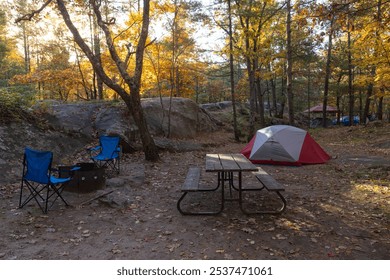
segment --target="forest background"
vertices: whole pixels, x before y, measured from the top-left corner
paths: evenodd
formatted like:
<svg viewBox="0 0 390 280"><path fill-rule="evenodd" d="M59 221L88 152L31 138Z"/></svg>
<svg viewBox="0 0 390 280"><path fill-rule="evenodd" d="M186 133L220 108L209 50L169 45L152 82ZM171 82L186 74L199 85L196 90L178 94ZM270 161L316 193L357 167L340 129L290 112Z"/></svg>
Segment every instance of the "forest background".
<svg viewBox="0 0 390 280"><path fill-rule="evenodd" d="M151 97L187 97L201 104L229 100L233 101L233 114L232 123L237 141L242 133L236 118L236 104L247 104L249 135L275 117L285 118L293 125L299 113L319 103L336 107L340 116L360 116L361 123L373 116L380 120L389 119L390 109L390 1L380 0L295 1L291 0L214 0L209 1L165 0L158 1L124 0L55 1L51 0L0 0L0 114L2 118L14 118L19 109L41 100L52 99L64 101L90 100L124 100L130 111L136 109L135 103L126 102L128 96L139 94L140 98ZM79 30L79 42L72 33L61 8L66 8L72 24ZM139 73L140 87L130 88ZM102 68L96 68L96 60ZM323 120L327 117L324 109Z"/></svg>

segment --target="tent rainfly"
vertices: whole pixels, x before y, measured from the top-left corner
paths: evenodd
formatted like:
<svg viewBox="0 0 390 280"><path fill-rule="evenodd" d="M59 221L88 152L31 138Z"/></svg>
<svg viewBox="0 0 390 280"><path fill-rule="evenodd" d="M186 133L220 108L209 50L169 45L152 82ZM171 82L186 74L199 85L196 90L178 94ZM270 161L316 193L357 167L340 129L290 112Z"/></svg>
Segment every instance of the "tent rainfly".
<svg viewBox="0 0 390 280"><path fill-rule="evenodd" d="M324 163L330 159L330 157L310 135L307 131L292 126L284 125L274 125L258 130L253 138L241 152L243 155L256 164L267 164L290 165L317 164Z"/></svg>

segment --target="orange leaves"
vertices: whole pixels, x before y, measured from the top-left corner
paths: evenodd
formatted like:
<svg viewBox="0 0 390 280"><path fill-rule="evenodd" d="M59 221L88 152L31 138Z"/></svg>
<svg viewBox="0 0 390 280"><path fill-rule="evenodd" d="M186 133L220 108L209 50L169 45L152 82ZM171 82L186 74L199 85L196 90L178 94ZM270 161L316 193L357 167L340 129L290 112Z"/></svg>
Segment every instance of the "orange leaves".
<svg viewBox="0 0 390 280"><path fill-rule="evenodd" d="M40 70L30 73L23 75L15 75L12 80L12 83L28 84L29 83L44 83L42 82L51 83L60 83L60 84L65 82L76 78L77 76L74 70L70 68L66 68L68 69L60 70Z"/></svg>
<svg viewBox="0 0 390 280"><path fill-rule="evenodd" d="M80 82L79 72L74 70L73 68L65 68L67 69L59 70L52 69L44 70L39 70L23 75L15 75L9 83L16 84L40 84L43 89L47 91L51 92L51 98L57 98L63 100L67 100L69 97L69 93L75 90Z"/></svg>

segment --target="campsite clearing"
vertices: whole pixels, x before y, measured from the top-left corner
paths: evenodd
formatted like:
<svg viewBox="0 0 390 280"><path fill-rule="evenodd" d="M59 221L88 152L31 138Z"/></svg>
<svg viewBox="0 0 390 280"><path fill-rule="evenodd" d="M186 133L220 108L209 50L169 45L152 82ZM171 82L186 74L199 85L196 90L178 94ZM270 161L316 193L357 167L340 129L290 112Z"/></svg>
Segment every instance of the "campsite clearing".
<svg viewBox="0 0 390 280"><path fill-rule="evenodd" d="M66 193L67 198L74 207L66 208L59 204L45 215L35 205L17 210L19 182L0 186L0 223L0 259L311 259L390 259L389 203L390 159L390 125L384 127L365 127L318 129L310 132L313 137L333 158L325 164L315 165L305 165L298 167L262 165L263 169L284 186L288 209L280 215L245 216L234 203L227 203L223 212L217 216L183 216L176 210L176 203L181 194L180 187L183 184L189 165L203 166L206 153L223 153L240 151L247 143L234 143L231 132L220 131L197 138L195 142L203 144L204 149L187 152L162 152L160 162L155 163L145 162L142 153L124 155L121 175L113 180L109 188L99 193L82 194ZM265 198L258 197L259 204Z"/></svg>

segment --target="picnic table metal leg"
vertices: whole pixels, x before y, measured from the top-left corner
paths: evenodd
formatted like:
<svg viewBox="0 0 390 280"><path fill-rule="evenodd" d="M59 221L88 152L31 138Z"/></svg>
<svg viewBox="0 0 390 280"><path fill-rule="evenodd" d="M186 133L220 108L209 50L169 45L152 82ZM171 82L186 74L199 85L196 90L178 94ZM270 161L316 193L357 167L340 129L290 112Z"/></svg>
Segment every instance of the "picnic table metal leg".
<svg viewBox="0 0 390 280"><path fill-rule="evenodd" d="M280 208L275 210L269 210L251 211L247 211L243 206L242 194L242 190L241 189L240 196L240 202L239 202L242 212L248 215L257 214L280 214L285 211L287 203L286 199L284 197L279 191L275 191L278 196L281 200L282 204ZM248 191L255 191L252 189ZM263 189L259 189L260 192Z"/></svg>
<svg viewBox="0 0 390 280"><path fill-rule="evenodd" d="M234 180L233 182L234 177L233 176L233 172L228 172L228 179L229 185L230 197L232 197L233 196L232 191L232 189L236 189L234 185Z"/></svg>
<svg viewBox="0 0 390 280"><path fill-rule="evenodd" d="M177 208L179 212L183 215L216 215L222 212L224 208L224 193L222 189L222 196L220 209L219 209L216 211L187 211L182 209L181 207L181 203L188 192L184 192L182 196L180 198L177 203Z"/></svg>
<svg viewBox="0 0 390 280"><path fill-rule="evenodd" d="M218 172L218 185L216 189L219 187L221 182L224 181L228 181L229 183L230 194L232 198L232 189L238 191L238 189L234 184L234 177L233 172Z"/></svg>
<svg viewBox="0 0 390 280"><path fill-rule="evenodd" d="M207 192L216 191L220 186L221 188L221 204L220 208L216 211L200 211L196 212L183 210L181 207L181 203L188 193L189 192L184 192L180 198L177 203L177 208L179 212L183 215L216 215L222 212L224 208L224 200L225 202L224 193L224 185L223 174L218 173L218 184L216 188L212 189L200 189L196 192Z"/></svg>
<svg viewBox="0 0 390 280"><path fill-rule="evenodd" d="M241 210L243 210L242 203L242 174L240 171L238 174L238 179L239 187L238 185L239 199L239 205Z"/></svg>

